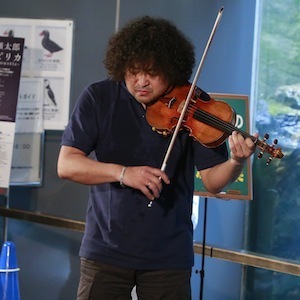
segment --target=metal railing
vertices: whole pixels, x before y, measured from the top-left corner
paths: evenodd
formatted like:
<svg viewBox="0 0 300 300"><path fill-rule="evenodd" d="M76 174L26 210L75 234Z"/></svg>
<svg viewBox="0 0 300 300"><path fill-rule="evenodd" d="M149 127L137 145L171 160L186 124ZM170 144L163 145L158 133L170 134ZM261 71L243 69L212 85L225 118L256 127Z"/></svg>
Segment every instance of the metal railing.
<svg viewBox="0 0 300 300"><path fill-rule="evenodd" d="M205 255L210 257L224 260L236 263L247 266L255 267L274 271L292 275L300 276L300 262L264 255L253 252L242 250L232 250L215 247L207 245L205 247ZM203 254L203 245L196 243L194 245L194 252L198 254Z"/></svg>
<svg viewBox="0 0 300 300"><path fill-rule="evenodd" d="M281 258L263 255L256 253L243 250L233 250L220 248L206 245L204 251L205 256L237 263L242 265L265 269L292 275L300 276L300 262ZM22 220L36 223L83 232L85 227L85 222L68 219L40 213L31 212L9 208L0 207L0 216ZM203 245L195 242L194 247L194 253L202 255L203 251Z"/></svg>

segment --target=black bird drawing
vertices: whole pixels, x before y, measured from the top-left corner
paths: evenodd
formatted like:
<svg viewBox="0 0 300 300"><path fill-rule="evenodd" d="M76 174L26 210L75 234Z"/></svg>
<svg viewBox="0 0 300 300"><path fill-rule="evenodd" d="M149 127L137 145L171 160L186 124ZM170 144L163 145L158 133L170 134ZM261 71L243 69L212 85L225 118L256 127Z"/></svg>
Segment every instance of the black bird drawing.
<svg viewBox="0 0 300 300"><path fill-rule="evenodd" d="M4 35L10 37L14 37L14 31L11 29L7 29L4 33Z"/></svg>
<svg viewBox="0 0 300 300"><path fill-rule="evenodd" d="M56 52L63 50L63 48L56 43L50 39L50 34L48 30L43 30L40 34L40 36L43 36L42 41L41 40L42 45L49 53L45 56L50 57L51 57L55 51Z"/></svg>
<svg viewBox="0 0 300 300"><path fill-rule="evenodd" d="M48 79L44 79L44 84L47 94L48 97L47 97L53 105L57 106L57 104L54 93L50 86L50 81Z"/></svg>

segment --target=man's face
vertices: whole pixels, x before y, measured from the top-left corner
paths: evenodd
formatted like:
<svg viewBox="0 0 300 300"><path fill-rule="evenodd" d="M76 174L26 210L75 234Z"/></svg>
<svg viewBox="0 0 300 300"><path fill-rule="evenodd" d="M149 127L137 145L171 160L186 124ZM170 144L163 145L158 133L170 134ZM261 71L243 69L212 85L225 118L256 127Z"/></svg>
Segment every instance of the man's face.
<svg viewBox="0 0 300 300"><path fill-rule="evenodd" d="M157 75L153 75L147 72L141 71L134 72L127 70L125 76L125 82L128 90L134 97L137 101L145 105L149 103L163 95L168 90L169 84L166 79L162 76Z"/></svg>

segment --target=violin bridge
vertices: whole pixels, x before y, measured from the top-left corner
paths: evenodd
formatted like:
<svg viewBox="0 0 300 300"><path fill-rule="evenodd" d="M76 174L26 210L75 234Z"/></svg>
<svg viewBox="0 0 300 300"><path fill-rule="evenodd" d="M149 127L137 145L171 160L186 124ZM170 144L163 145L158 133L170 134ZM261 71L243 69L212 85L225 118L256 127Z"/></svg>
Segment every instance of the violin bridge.
<svg viewBox="0 0 300 300"><path fill-rule="evenodd" d="M182 112L180 111L182 111L185 104L185 101L182 101L179 105L177 109L177 112L180 113Z"/></svg>

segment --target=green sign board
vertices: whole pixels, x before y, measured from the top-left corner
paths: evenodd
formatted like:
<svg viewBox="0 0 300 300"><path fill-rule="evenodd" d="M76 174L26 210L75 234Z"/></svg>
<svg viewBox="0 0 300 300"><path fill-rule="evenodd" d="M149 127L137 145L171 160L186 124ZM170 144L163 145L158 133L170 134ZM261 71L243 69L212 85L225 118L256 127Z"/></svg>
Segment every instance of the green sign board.
<svg viewBox="0 0 300 300"><path fill-rule="evenodd" d="M251 164L250 159L248 159L239 177L232 184L228 186L221 192L217 194L211 194L206 191L200 176L200 173L195 169L195 177L194 182L195 186L194 190L194 194L199 196L219 198L229 199L248 200L252 200L252 175ZM227 102L234 110L236 114L236 120L234 126L240 130L249 133L250 123L249 121L248 96L242 95L216 94L210 94L211 98L218 100Z"/></svg>

